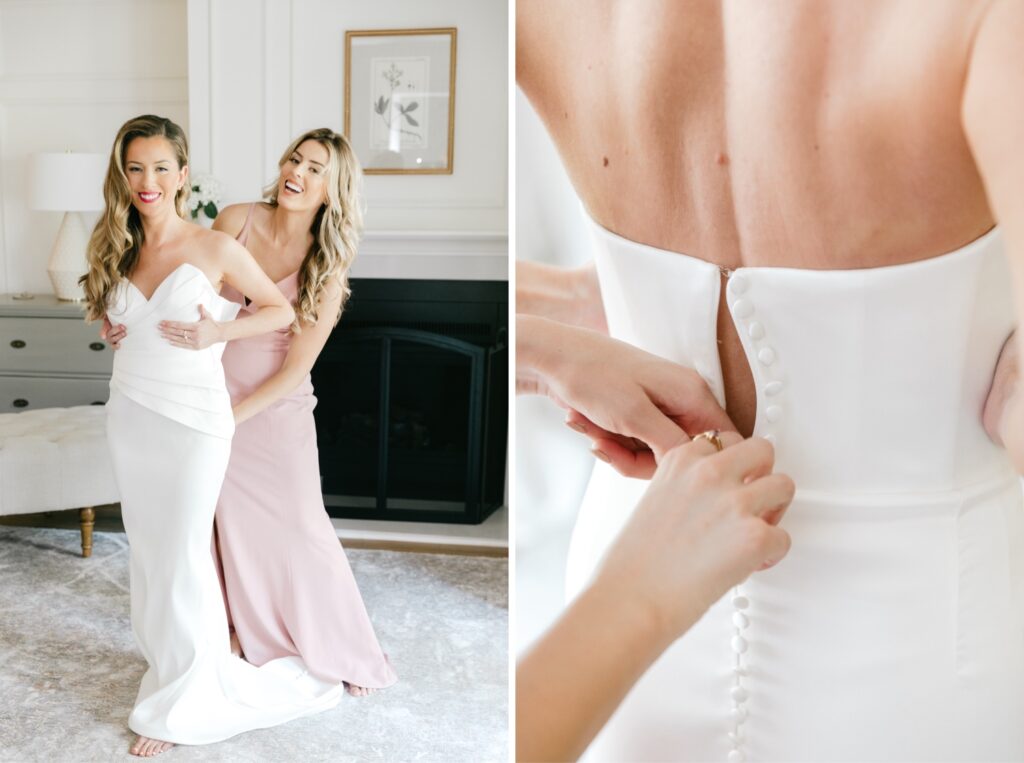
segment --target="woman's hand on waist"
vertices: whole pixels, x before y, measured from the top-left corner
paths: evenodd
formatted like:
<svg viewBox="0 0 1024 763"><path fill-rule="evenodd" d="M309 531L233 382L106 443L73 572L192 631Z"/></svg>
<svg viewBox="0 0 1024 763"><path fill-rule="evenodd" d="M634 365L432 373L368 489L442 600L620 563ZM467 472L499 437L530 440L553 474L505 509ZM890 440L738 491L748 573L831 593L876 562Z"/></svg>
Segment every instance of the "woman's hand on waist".
<svg viewBox="0 0 1024 763"><path fill-rule="evenodd" d="M107 316L104 316L102 327L100 333L100 338L106 341L116 350L120 348L120 342L127 336L127 330L124 324L113 325Z"/></svg>
<svg viewBox="0 0 1024 763"><path fill-rule="evenodd" d="M203 305L199 305L200 320L196 322L161 321L158 327L162 336L175 346L186 349L199 350L224 341L222 326L210 316Z"/></svg>

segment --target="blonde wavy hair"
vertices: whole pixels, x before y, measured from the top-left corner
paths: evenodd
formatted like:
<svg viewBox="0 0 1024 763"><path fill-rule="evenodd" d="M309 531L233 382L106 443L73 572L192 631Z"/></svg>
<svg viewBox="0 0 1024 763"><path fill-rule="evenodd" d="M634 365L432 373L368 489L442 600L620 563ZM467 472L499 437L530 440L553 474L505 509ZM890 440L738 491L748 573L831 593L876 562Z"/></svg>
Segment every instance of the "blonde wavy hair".
<svg viewBox="0 0 1024 763"><path fill-rule="evenodd" d="M310 229L314 239L299 270L296 318L291 330L298 333L303 325L314 325L319 318L317 302L332 278L337 276L342 289L341 308L333 318L334 325L340 319L344 304L351 292L348 286L348 272L356 256L363 220L361 189L362 170L353 150L346 137L328 128L320 128L305 132L292 142L279 160L278 168L282 168L302 143L312 140L325 147L329 155L326 172L327 200L317 211ZM264 189L264 200L274 208L278 203L278 179Z"/></svg>
<svg viewBox="0 0 1024 763"><path fill-rule="evenodd" d="M144 233L139 214L132 203L132 195L125 169L125 157L128 146L135 138L161 136L167 139L175 154L179 170L188 165L188 143L183 129L168 118L152 115L142 115L129 120L119 130L114 140L103 188L105 207L92 233L87 250L88 272L78 280L85 290L86 319L90 321L103 318L113 291L123 279L128 277L135 266L144 240ZM179 217L186 218L190 185L187 181L175 195L175 207Z"/></svg>

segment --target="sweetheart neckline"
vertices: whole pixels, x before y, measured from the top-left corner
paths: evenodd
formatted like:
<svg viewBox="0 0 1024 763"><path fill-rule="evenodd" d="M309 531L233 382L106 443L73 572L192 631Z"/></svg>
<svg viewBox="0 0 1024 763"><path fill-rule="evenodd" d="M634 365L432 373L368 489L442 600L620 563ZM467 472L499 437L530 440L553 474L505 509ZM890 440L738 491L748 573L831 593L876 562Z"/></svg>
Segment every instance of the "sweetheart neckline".
<svg viewBox="0 0 1024 763"><path fill-rule="evenodd" d="M216 294L220 296L213 284L204 271L193 264L188 262L181 263L166 275L155 288L148 298L136 284L130 279L126 277L127 282L142 298L146 304L150 304L160 290L178 271L187 266L197 270L205 281Z"/></svg>

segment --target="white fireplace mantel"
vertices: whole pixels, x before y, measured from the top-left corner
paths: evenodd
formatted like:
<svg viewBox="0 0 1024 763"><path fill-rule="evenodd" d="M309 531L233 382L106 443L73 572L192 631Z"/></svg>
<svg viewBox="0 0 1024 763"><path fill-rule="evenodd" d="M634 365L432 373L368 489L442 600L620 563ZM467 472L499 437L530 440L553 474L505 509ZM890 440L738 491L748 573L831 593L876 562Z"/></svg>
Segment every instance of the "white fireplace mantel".
<svg viewBox="0 0 1024 763"><path fill-rule="evenodd" d="M467 232L407 231L378 232L370 231L364 234L351 274L354 278L371 278L508 281L508 236L504 233Z"/></svg>

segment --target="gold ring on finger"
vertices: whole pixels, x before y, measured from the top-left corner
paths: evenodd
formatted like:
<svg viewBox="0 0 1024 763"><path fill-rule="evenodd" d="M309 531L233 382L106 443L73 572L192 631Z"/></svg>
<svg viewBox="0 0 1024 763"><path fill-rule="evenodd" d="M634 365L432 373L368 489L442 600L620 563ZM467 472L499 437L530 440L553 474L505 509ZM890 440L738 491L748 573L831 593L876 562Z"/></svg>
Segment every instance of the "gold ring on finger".
<svg viewBox="0 0 1024 763"><path fill-rule="evenodd" d="M702 439L706 440L714 446L717 452L721 452L723 450L724 446L720 438L720 431L716 429L706 431L699 434L692 439L695 442Z"/></svg>

